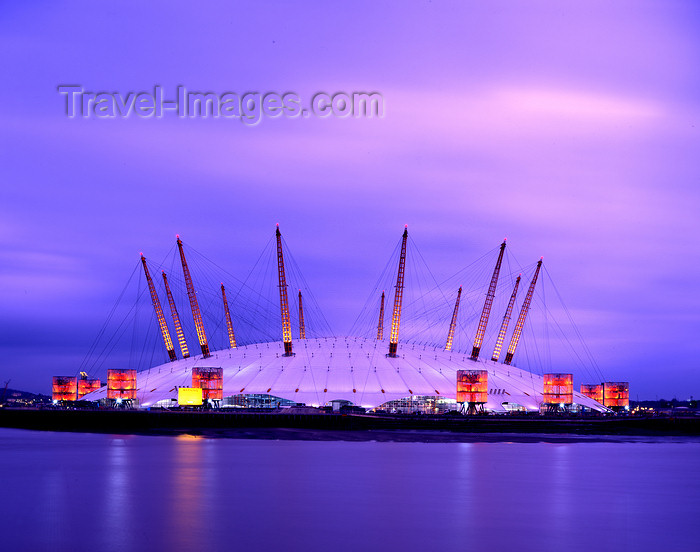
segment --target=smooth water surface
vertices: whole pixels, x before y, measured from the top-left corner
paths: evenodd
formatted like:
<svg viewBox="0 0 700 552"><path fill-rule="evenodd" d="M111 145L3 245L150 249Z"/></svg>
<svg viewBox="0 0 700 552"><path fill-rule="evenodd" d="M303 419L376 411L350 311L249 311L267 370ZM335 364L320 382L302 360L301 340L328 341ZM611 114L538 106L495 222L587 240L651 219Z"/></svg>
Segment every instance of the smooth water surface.
<svg viewBox="0 0 700 552"><path fill-rule="evenodd" d="M1 522L0 542L3 550L97 550L101 551L180 550L384 550L481 550L485 551L648 550L700 551L700 441L533 443L429 443L288 441L55 433L0 428Z"/></svg>

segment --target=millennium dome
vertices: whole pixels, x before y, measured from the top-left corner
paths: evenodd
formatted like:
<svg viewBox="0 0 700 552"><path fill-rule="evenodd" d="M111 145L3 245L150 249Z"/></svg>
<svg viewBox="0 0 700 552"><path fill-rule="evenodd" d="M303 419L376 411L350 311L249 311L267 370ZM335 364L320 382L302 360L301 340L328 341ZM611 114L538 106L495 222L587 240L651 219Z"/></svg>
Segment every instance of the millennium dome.
<svg viewBox="0 0 700 552"><path fill-rule="evenodd" d="M517 367L512 363L525 323L542 262L538 263L516 318L514 309L521 277L517 277L505 314L501 320L495 348L490 358L480 356L506 244L502 242L470 353L452 350L462 288L458 292L445 346L400 341L400 333L408 230L403 233L392 306L387 303L387 339L384 334L385 295L382 291L379 313L374 326L377 336L306 337L301 290L298 297L298 339L293 339L283 246L279 226L276 231L276 281L278 285L281 340L242 344L237 344L229 305L223 283L221 288L229 347L210 351L201 311L181 241L178 236L177 243L200 352L191 355L165 273L163 278L172 320L167 320L145 258L141 259L158 327L170 361L138 372L129 388L129 399L142 408L162 407L177 404L179 390L197 387L194 375L203 372L215 373L217 381L216 398L231 405L245 406L245 397L269 397L269 404L300 404L317 407L342 402L369 409L380 409L398 401L430 401L442 404L442 411L459 408L458 381L461 373L480 374L481 392L478 399L468 399L471 408L476 401L480 409L493 412L539 411L545 402L545 377ZM600 402L569 387L566 404L601 411L607 410ZM113 399L109 384L82 397L92 401ZM511 316L517 320L507 340ZM177 343L180 348L180 356L174 351ZM173 337L170 330L171 324L176 329Z"/></svg>

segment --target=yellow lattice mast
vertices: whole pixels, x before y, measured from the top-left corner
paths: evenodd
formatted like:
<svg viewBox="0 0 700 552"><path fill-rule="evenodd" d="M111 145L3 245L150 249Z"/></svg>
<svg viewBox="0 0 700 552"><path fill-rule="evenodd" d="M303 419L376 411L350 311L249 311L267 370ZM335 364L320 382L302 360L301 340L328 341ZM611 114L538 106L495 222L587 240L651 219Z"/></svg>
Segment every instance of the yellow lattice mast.
<svg viewBox="0 0 700 552"><path fill-rule="evenodd" d="M299 290L298 298L299 312L299 329L300 339L306 339L305 325L304 318L302 296L301 290Z"/></svg>
<svg viewBox="0 0 700 552"><path fill-rule="evenodd" d="M278 224L276 230L277 253L278 265L278 273L281 313L285 356L290 356L293 354L292 347L292 340L288 296L285 271L281 237Z"/></svg>
<svg viewBox="0 0 700 552"><path fill-rule="evenodd" d="M485 333L491 309L495 295L498 279L506 244L506 240L504 240L500 247L498 258L494 270L483 308L473 346L471 357L472 360L477 360L479 356Z"/></svg>
<svg viewBox="0 0 700 552"><path fill-rule="evenodd" d="M162 275L174 324L179 344L183 358L188 358L190 355L180 321L178 312L173 298L165 271L163 271Z"/></svg>
<svg viewBox="0 0 700 552"><path fill-rule="evenodd" d="M389 351L388 356L392 357L396 356L399 333L402 300L404 284L405 265L407 241L408 233L406 224L402 239L402 244L397 279L392 317L392 322L390 338Z"/></svg>
<svg viewBox="0 0 700 552"><path fill-rule="evenodd" d="M491 361L497 362L499 358L511 316L515 301L519 285L521 279L521 275L519 275L516 280L514 288L512 293L501 325L492 357Z"/></svg>
<svg viewBox="0 0 700 552"><path fill-rule="evenodd" d="M383 290L382 292L380 306L379 318L378 323L377 340L383 340L384 330L384 314L385 298L385 294Z"/></svg>
<svg viewBox="0 0 700 552"><path fill-rule="evenodd" d="M458 291L457 296L450 325L446 344L445 351L451 351L456 325L461 295L462 291L461 285Z"/></svg>
<svg viewBox="0 0 700 552"><path fill-rule="evenodd" d="M141 259L149 289L154 309L156 314L163 339L169 356L169 360L173 361L177 360L170 334L162 309L161 304L147 266L146 260L143 254L141 254Z"/></svg>
<svg viewBox="0 0 700 552"><path fill-rule="evenodd" d="M188 296L200 345L203 356L206 358L210 356L208 344L196 295L190 273L184 253L182 241L177 235L177 243L180 255L184 278L186 283Z"/></svg>
<svg viewBox="0 0 700 552"><path fill-rule="evenodd" d="M522 332L531 302L535 286L540 270L543 261L540 259L537 264L537 266L521 309L510 343L504 362L507 365L511 364L513 358L522 333Z"/></svg>
<svg viewBox="0 0 700 552"><path fill-rule="evenodd" d="M233 327L230 312L229 307L226 296L225 288L223 283L221 283L221 289L223 302L224 306L224 310L228 333L230 348L237 348Z"/></svg>

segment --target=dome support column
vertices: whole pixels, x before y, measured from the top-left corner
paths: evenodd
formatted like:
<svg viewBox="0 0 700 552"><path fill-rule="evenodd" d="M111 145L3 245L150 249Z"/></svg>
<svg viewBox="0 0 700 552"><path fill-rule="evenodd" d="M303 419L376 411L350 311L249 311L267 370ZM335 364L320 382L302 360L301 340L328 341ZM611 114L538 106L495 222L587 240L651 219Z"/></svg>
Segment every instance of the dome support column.
<svg viewBox="0 0 700 552"><path fill-rule="evenodd" d="M390 337L389 352L387 356L392 357L396 357L400 323L402 302L404 283L405 266L407 242L408 233L406 224L402 239L402 244L398 270L397 279L392 317L392 324Z"/></svg>

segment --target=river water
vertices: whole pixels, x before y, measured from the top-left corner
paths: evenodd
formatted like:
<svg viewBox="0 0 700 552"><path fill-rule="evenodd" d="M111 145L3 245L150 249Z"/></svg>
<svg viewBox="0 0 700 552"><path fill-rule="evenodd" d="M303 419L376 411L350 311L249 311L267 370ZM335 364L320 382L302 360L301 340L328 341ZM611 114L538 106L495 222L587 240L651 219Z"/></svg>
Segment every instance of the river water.
<svg viewBox="0 0 700 552"><path fill-rule="evenodd" d="M82 434L0 429L1 519L0 550L174 551L178 550L397 551L480 550L489 551L651 550L700 551L700 441L679 439L628 440L619 442L521 442L443 443L310 441Z"/></svg>

